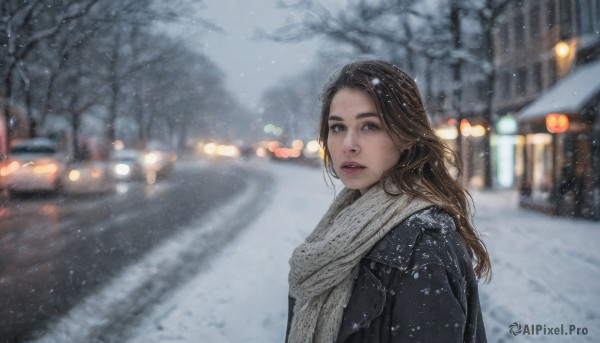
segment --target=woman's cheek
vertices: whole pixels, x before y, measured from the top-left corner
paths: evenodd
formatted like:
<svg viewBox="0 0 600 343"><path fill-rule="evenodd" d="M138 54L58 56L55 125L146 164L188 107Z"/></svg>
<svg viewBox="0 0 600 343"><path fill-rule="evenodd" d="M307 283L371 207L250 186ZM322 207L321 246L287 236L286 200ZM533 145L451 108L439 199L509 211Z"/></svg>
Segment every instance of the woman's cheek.
<svg viewBox="0 0 600 343"><path fill-rule="evenodd" d="M328 142L327 147L329 151L332 161L336 161L339 154L339 144L337 144L337 139L333 138L334 139L329 138L331 139Z"/></svg>

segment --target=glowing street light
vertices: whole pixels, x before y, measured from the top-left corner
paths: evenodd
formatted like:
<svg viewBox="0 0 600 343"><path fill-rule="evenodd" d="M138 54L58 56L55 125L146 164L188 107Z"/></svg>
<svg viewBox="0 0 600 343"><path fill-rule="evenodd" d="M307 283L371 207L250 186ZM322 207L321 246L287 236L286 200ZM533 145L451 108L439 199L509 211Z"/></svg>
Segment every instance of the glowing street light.
<svg viewBox="0 0 600 343"><path fill-rule="evenodd" d="M553 49L556 61L557 68L557 72L560 78L561 78L568 74L572 67L575 59L577 40L574 39L569 42L562 40L555 44Z"/></svg>
<svg viewBox="0 0 600 343"><path fill-rule="evenodd" d="M570 53L570 48L569 44L564 41L560 41L555 45L554 49L555 55L556 53L557 58L564 59L568 57Z"/></svg>

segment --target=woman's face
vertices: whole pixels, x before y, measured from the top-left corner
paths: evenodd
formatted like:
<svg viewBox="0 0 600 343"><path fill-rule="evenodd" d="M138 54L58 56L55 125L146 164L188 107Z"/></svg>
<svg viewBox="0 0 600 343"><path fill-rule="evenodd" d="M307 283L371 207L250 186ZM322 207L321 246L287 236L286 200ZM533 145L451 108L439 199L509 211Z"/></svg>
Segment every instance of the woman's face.
<svg viewBox="0 0 600 343"><path fill-rule="evenodd" d="M377 113L377 109L371 98L363 91L352 89L341 89L333 96L329 111L328 121L329 129L327 145L334 170L346 187L350 189L357 189L363 194L371 187L378 182L383 174L397 163L400 157L400 152L383 126Z"/></svg>

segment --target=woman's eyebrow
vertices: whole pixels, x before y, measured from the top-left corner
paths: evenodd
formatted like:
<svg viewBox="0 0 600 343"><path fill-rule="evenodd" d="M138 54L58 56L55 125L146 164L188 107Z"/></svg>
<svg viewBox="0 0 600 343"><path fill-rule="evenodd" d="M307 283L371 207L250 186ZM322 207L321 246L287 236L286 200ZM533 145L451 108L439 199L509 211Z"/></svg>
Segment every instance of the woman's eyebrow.
<svg viewBox="0 0 600 343"><path fill-rule="evenodd" d="M368 113L361 113L356 116L357 119L361 119L370 117L374 117L379 118L379 115L375 113L371 112L366 112Z"/></svg>
<svg viewBox="0 0 600 343"><path fill-rule="evenodd" d="M380 116L375 113L371 112L367 112L365 113L361 113L356 115L356 119L362 119L370 117L374 117L379 118L379 117ZM330 115L328 118L328 120L333 121L345 121L340 116L334 115Z"/></svg>

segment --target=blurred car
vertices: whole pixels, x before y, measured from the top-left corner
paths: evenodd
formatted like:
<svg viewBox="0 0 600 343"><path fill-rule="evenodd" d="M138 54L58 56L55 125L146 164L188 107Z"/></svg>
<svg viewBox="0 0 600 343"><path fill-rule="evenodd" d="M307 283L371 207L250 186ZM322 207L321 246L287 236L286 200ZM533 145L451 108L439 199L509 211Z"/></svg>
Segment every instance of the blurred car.
<svg viewBox="0 0 600 343"><path fill-rule="evenodd" d="M150 150L143 153L143 167L146 173L150 172L154 172L158 175L165 175L172 171L176 157L175 153L158 150Z"/></svg>
<svg viewBox="0 0 600 343"><path fill-rule="evenodd" d="M153 142L155 143L149 143L147 149L143 155L143 167L146 175L164 176L168 174L173 170L177 157L176 153L160 143Z"/></svg>
<svg viewBox="0 0 600 343"><path fill-rule="evenodd" d="M101 193L111 191L114 185L112 177L110 173L109 166L105 161L81 161L72 163L67 167L62 180L63 191L70 194L80 194Z"/></svg>
<svg viewBox="0 0 600 343"><path fill-rule="evenodd" d="M13 142L9 151L8 159L0 170L0 175L2 178L4 187L13 192L58 191L61 186L61 176L64 170L65 162L65 155L57 150L57 146L55 142L46 138L36 138L32 139L26 139Z"/></svg>
<svg viewBox="0 0 600 343"><path fill-rule="evenodd" d="M116 180L126 181L140 179L144 178L143 160L142 154L139 151L131 149L113 150L110 166L112 177Z"/></svg>

